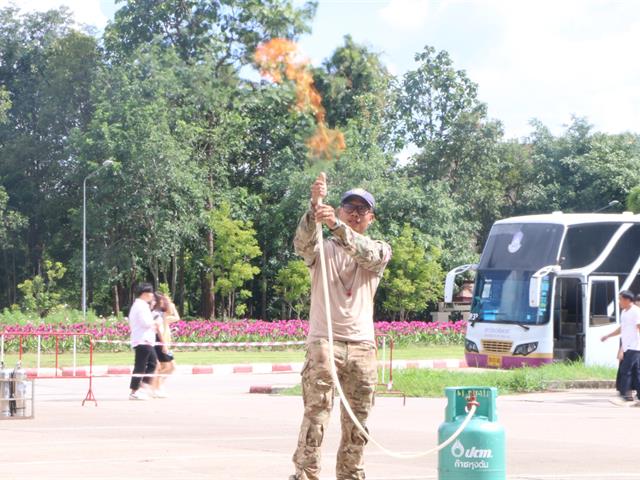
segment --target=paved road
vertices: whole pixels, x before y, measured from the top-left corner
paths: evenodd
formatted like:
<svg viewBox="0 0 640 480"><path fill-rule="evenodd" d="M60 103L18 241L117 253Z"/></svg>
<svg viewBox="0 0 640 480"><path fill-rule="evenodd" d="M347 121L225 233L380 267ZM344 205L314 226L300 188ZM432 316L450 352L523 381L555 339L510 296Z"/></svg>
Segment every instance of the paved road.
<svg viewBox="0 0 640 480"><path fill-rule="evenodd" d="M0 421L0 479L189 479L282 480L292 473L290 457L295 445L302 407L300 398L247 394L249 386L259 384L293 384L299 379L297 374L252 375L172 377L170 386L171 398L146 402L127 401L128 378L105 378L95 380L95 393L100 406L80 406L88 385L86 379L37 380L36 419L21 421ZM607 400L614 394L609 391L573 391L564 393L522 395L498 398L498 410L508 437L508 474L512 480L583 479L640 479L640 436L635 432L640 426L640 409L615 407ZM379 398L370 421L371 432L390 449L408 452L428 449L435 444L437 427L443 421L444 399L408 399L406 407L397 398ZM367 450L367 480L418 480L437 479L437 456L408 461L389 459L374 447ZM324 451L323 479L334 478L335 453L339 439L338 412L335 408Z"/></svg>

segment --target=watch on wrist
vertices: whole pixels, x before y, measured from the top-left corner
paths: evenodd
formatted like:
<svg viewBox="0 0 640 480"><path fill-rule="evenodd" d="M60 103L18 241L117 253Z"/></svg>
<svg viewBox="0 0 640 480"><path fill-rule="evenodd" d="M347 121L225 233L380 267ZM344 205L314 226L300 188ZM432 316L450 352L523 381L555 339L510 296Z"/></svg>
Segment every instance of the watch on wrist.
<svg viewBox="0 0 640 480"><path fill-rule="evenodd" d="M332 232L338 229L342 224L343 223L339 220L337 218L335 224L333 228L330 228L328 229Z"/></svg>

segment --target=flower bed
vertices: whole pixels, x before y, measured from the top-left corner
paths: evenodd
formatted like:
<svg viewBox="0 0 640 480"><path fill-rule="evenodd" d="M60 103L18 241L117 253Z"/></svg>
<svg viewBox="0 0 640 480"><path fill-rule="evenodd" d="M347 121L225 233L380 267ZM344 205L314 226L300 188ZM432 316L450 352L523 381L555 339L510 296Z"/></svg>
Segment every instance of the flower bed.
<svg viewBox="0 0 640 480"><path fill-rule="evenodd" d="M245 320L221 322L222 321L180 321L172 325L173 342L259 342L300 341L306 338L308 331L308 320L283 320L275 321ZM55 349L55 336L50 334L56 332L90 334L95 340L128 340L130 333L128 322L107 318L103 322L91 323L50 324L0 325L0 332L5 331L5 352L18 351L19 344L15 333L41 333L42 351L51 351ZM396 345L450 345L463 343L466 322L399 322L379 321L375 323L376 334L388 334L394 338ZM120 351L129 349L128 345L97 344L97 351ZM23 351L36 351L37 337L24 337ZM72 337L59 337L59 351L69 351L72 347L73 341ZM89 337L77 337L78 349L85 351L89 349Z"/></svg>

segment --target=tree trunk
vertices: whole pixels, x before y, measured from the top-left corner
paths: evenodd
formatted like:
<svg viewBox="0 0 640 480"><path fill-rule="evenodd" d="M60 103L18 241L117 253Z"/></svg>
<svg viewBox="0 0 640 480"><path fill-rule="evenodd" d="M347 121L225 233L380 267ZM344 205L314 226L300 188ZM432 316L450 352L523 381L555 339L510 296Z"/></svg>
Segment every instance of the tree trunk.
<svg viewBox="0 0 640 480"><path fill-rule="evenodd" d="M159 286L159 271L158 260L156 257L152 257L149 262L150 272L152 276L153 280L153 286L154 290L158 290Z"/></svg>
<svg viewBox="0 0 640 480"><path fill-rule="evenodd" d="M129 290L124 282L118 281L117 284L119 301L121 312L123 308L130 304Z"/></svg>
<svg viewBox="0 0 640 480"><path fill-rule="evenodd" d="M137 267L135 258L132 254L131 261L132 261L131 270L130 280L129 293L129 300L128 305L131 305L133 303L132 299L134 298L136 283L137 271Z"/></svg>
<svg viewBox="0 0 640 480"><path fill-rule="evenodd" d="M262 320L267 320L267 287L266 266L267 260L265 252L263 251L261 262L261 280L260 284L261 294L260 314Z"/></svg>
<svg viewBox="0 0 640 480"><path fill-rule="evenodd" d="M215 320L215 295L213 290L214 286L214 278L212 272L203 272L201 274L201 304L200 313L204 319Z"/></svg>
<svg viewBox="0 0 640 480"><path fill-rule="evenodd" d="M18 281L17 283L16 260L15 248L12 252L12 294L10 305L17 303L17 287Z"/></svg>
<svg viewBox="0 0 640 480"><path fill-rule="evenodd" d="M7 251L3 249L3 260L5 277L6 287L6 296L8 305L11 305L11 293L10 284L11 286L10 279L10 272L7 257Z"/></svg>
<svg viewBox="0 0 640 480"><path fill-rule="evenodd" d="M214 291L215 285L214 273L212 272L204 272L204 277L201 283L202 292L201 293L201 312L203 317L207 319L214 320L215 318L215 295ZM212 260L214 253L214 233L209 226L207 229L207 253ZM213 208L213 204L211 196L207 196L205 209L206 208L207 212L211 212ZM213 191L213 176L210 171L208 175L208 180L210 191Z"/></svg>
<svg viewBox="0 0 640 480"><path fill-rule="evenodd" d="M176 291L176 295L174 299L176 306L181 317L184 317L185 284L184 272L185 268L184 263L184 252L185 251L181 250L179 259L178 264L178 275L177 279L178 285Z"/></svg>
<svg viewBox="0 0 640 480"><path fill-rule="evenodd" d="M115 283L113 287L113 311L116 316L118 316L120 312L120 301L119 296L118 283Z"/></svg>
<svg viewBox="0 0 640 480"><path fill-rule="evenodd" d="M170 294L172 299L175 299L176 294L177 274L177 259L174 253L171 257L171 276L169 280L170 286Z"/></svg>

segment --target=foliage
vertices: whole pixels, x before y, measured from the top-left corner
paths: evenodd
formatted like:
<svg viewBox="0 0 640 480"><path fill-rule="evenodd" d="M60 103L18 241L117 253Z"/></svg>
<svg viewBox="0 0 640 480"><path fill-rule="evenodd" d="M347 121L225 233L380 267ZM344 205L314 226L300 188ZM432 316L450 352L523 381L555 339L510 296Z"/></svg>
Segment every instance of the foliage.
<svg viewBox="0 0 640 480"><path fill-rule="evenodd" d="M0 87L0 123L6 122L8 118L7 113L11 106L11 101L9 93L4 87Z"/></svg>
<svg viewBox="0 0 640 480"><path fill-rule="evenodd" d="M9 197L4 187L0 186L0 241L6 246L12 245L15 240L15 236L26 224L26 218L18 212L8 209Z"/></svg>
<svg viewBox="0 0 640 480"><path fill-rule="evenodd" d="M436 246L425 247L416 236L415 230L406 223L399 235L391 243L393 254L392 258L384 273L386 298L383 306L390 312L397 313L400 320L404 321L413 313L425 310L429 303L437 302L441 295L444 273L440 264L440 251Z"/></svg>
<svg viewBox="0 0 640 480"><path fill-rule="evenodd" d="M307 320L294 319L290 320L264 321L260 320L214 321L205 320L181 321L171 324L173 342L305 342L308 333L309 325ZM0 327L5 333L9 351L15 348L12 334L39 332L43 336L45 350L50 350L53 343L51 336L46 334L54 332L88 334L97 340L120 340L121 344L97 344L101 351L117 351L129 349L130 328L128 322L112 317L92 317L87 323L79 322L78 312L57 312L46 318L44 322L36 321L13 323L17 318L12 312L5 311L0 316ZM466 322L431 323L425 322L391 322L382 321L374 323L376 334L385 334L393 337L396 345L402 346L413 345L463 345ZM30 337L25 344L26 351L33 351L36 338ZM88 348L88 337L83 337L81 347ZM62 314L66 320L61 319Z"/></svg>
<svg viewBox="0 0 640 480"><path fill-rule="evenodd" d="M88 96L100 57L97 38L76 29L68 10L62 9L39 13L20 14L16 7L8 7L0 10L0 84L3 88L2 101L3 121L0 125L0 181L9 197L7 209L24 219L24 228L14 230L11 241L2 245L3 271L0 277L2 302L6 306L17 302L16 285L42 272L44 259L48 256L69 265L73 250L68 246L72 220L68 213L71 206L80 204L78 183L68 176L75 171L77 158L70 153L70 140L74 129L83 127L90 118L93 106ZM78 276L66 276L59 287L69 291L68 281L77 281ZM12 102L8 107L5 91Z"/></svg>
<svg viewBox="0 0 640 480"><path fill-rule="evenodd" d="M66 269L62 263L45 260L44 265L45 270L43 275L37 275L30 279L24 281L17 286L23 296L22 303L22 308L27 312L33 312L37 313L39 317L43 318L60 303L61 293L56 288L56 284L64 276Z"/></svg>
<svg viewBox="0 0 640 480"><path fill-rule="evenodd" d="M250 222L231 218L231 208L229 203L223 202L220 207L211 213L210 225L215 235L216 248L211 259L214 274L216 278L216 291L221 293L224 299L224 316L229 317L245 314L245 307L237 304L237 299L244 300L250 296L250 292L242 288L244 284L258 274L260 270L250 262L261 254L256 238L256 232L252 227Z"/></svg>
<svg viewBox="0 0 640 480"><path fill-rule="evenodd" d="M632 188L629 193L626 200L626 206L628 210L636 214L640 212L640 185L639 185Z"/></svg>
<svg viewBox="0 0 640 480"><path fill-rule="evenodd" d="M547 390L550 384L557 382L580 380L615 380L616 372L614 368L592 367L586 367L583 362L569 362L567 363L556 363L534 368L527 367L506 371L477 371L473 369L463 372L457 372L413 369L401 370L394 372L394 387L404 392L407 396L418 397L441 397L445 388L452 385L461 386L489 385L497 387L500 394L535 392Z"/></svg>
<svg viewBox="0 0 640 480"><path fill-rule="evenodd" d="M414 57L419 67L406 73L403 79L402 91L398 98L399 132L406 139L420 148L408 166L411 173L418 176L424 184L434 181L446 181L456 203L464 208L466 219L481 222L481 234L485 233L498 215L505 197L500 179L504 169L498 147L502 136L501 123L487 118L487 106L477 98L478 86L468 78L466 72L455 69L452 60L446 51L437 52L433 47L427 47Z"/></svg>
<svg viewBox="0 0 640 480"><path fill-rule="evenodd" d="M176 48L184 60L200 61L206 56L212 56L221 67L235 63L247 63L259 42L271 37L294 37L308 30L307 24L315 12L316 2L306 2L300 7L295 7L290 0L166 0L160 5L154 0L129 1L120 0L116 3L126 3L116 12L114 21L107 29L105 36L108 51L126 54L143 45L158 39L161 44Z"/></svg>
<svg viewBox="0 0 640 480"><path fill-rule="evenodd" d="M308 307L310 296L311 284L309 272L303 260L290 260L278 273L275 280L276 282L275 291L281 296L283 303L288 307L288 317L291 318L294 313L298 318L305 317L308 312Z"/></svg>
<svg viewBox="0 0 640 480"><path fill-rule="evenodd" d="M574 118L563 136L554 137L545 126L538 122L533 123L534 131L531 137L531 154L532 170L528 188L521 202L521 209L537 212L552 210L559 210L571 212L592 212L607 205L612 199L623 203L632 187L640 184L640 137L629 133L610 135L593 132L592 126L583 118Z"/></svg>

